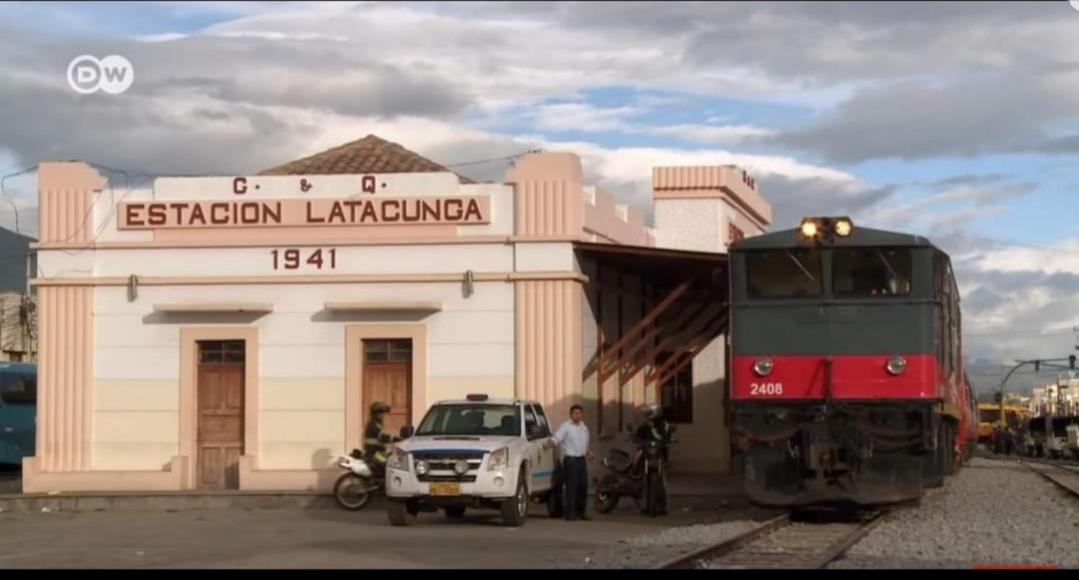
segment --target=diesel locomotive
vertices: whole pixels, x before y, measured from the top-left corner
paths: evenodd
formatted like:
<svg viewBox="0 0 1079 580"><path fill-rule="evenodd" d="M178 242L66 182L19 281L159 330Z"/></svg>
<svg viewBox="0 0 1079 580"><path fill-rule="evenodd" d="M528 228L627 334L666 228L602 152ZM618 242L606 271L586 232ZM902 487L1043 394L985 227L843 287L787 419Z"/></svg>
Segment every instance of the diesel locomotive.
<svg viewBox="0 0 1079 580"><path fill-rule="evenodd" d="M743 239L731 245L730 386L732 436L742 456L746 490L751 500L765 505L794 506L843 503L877 505L914 500L958 470L973 448L977 421L973 394L964 369L958 288L948 255L924 237L855 226L849 218L805 218L800 227Z"/></svg>

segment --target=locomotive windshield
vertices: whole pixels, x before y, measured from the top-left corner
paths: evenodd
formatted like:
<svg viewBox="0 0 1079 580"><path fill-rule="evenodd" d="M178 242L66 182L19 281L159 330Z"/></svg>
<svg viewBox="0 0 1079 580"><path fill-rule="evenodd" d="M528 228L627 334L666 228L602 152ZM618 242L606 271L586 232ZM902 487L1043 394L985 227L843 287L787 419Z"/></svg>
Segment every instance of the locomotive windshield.
<svg viewBox="0 0 1079 580"><path fill-rule="evenodd" d="M910 250L906 248L838 248L833 251L834 292L836 296L870 297L875 296L902 296L909 295L911 290L912 259Z"/></svg>
<svg viewBox="0 0 1079 580"><path fill-rule="evenodd" d="M818 297L823 295L821 255L817 250L799 248L749 252L746 258L749 295L754 298L787 298Z"/></svg>

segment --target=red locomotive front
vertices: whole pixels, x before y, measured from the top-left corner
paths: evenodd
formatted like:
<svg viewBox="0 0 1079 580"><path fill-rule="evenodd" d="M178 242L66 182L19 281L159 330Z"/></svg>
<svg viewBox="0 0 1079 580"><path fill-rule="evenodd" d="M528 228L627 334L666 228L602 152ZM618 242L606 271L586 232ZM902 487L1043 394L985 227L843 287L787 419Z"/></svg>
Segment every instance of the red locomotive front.
<svg viewBox="0 0 1079 580"><path fill-rule="evenodd" d="M947 255L920 236L855 227L847 218L815 218L804 221L801 228L747 238L731 247L731 393L735 434L743 450L747 491L757 502L784 505L845 501L868 505L913 499L957 468L964 438L964 408L958 292Z"/></svg>

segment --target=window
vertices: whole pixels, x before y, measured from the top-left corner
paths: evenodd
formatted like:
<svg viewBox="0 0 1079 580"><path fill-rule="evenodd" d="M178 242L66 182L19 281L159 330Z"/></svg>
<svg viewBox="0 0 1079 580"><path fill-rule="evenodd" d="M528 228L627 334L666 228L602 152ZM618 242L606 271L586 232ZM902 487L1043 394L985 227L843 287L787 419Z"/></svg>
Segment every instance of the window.
<svg viewBox="0 0 1079 580"><path fill-rule="evenodd" d="M660 386L660 403L663 410L663 416L671 423L693 424L693 375L692 371L693 363L691 361ZM674 354L670 352L664 352L657 356L657 366L663 366Z"/></svg>
<svg viewBox="0 0 1079 580"><path fill-rule="evenodd" d="M411 339L395 339L393 340L364 340L364 346L365 358L366 362L411 362Z"/></svg>
<svg viewBox="0 0 1079 580"><path fill-rule="evenodd" d="M535 403L534 407L536 412L536 417L538 422L542 429L544 429L545 435L543 436L551 436L551 428L546 415L545 411L541 405Z"/></svg>
<svg viewBox="0 0 1079 580"><path fill-rule="evenodd" d="M526 435L528 435L529 440L546 437L550 435L545 422L541 421L538 416L534 411L532 406L530 405L525 406L525 419ZM535 437L532 437L533 429L539 429L539 430Z"/></svg>
<svg viewBox="0 0 1079 580"><path fill-rule="evenodd" d="M912 264L911 250L904 248L844 248L833 250L834 292L836 296L874 297L881 296L903 296L911 294Z"/></svg>
<svg viewBox="0 0 1079 580"><path fill-rule="evenodd" d="M748 252L746 256L748 287L750 298L783 298L818 297L823 294L821 260L820 253L814 249L799 248Z"/></svg>
<svg viewBox="0 0 1079 580"><path fill-rule="evenodd" d="M36 405L36 397L37 393L35 376L16 374L5 374L0 381L0 399L5 405L18 406L31 406Z"/></svg>
<svg viewBox="0 0 1079 580"><path fill-rule="evenodd" d="M426 436L433 435L456 436L520 436L521 407L514 405L489 405L445 404L432 407L422 421L415 435Z"/></svg>
<svg viewBox="0 0 1079 580"><path fill-rule="evenodd" d="M231 340L229 341L201 341L198 343L199 349L199 362L207 364L244 363L245 342L241 340Z"/></svg>
<svg viewBox="0 0 1079 580"><path fill-rule="evenodd" d="M736 242L744 239L745 235L743 231L739 228L733 224L728 224L728 243Z"/></svg>

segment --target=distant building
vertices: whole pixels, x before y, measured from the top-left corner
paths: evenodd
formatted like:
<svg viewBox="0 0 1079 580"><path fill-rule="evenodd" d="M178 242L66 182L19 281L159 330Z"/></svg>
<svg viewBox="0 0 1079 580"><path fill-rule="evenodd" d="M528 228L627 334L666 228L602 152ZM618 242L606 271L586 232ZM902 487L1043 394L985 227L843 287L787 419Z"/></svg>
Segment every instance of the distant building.
<svg viewBox="0 0 1079 580"><path fill-rule="evenodd" d="M1035 416L1053 415L1058 416L1067 416L1079 414L1079 379L1070 379L1034 389L1028 407Z"/></svg>
<svg viewBox="0 0 1079 580"><path fill-rule="evenodd" d="M36 271L36 255L31 252L30 245L34 239L0 227L0 361L36 361L34 301L32 292L28 295L28 273Z"/></svg>

